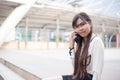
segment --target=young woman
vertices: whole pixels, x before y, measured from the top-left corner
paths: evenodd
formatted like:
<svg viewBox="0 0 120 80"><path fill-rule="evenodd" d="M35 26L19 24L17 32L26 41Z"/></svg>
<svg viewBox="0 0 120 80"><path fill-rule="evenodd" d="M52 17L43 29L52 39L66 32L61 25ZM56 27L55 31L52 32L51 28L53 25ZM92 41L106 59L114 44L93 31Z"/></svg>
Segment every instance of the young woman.
<svg viewBox="0 0 120 80"><path fill-rule="evenodd" d="M72 34L71 33L70 44L70 50L69 52L72 58L73 56L74 60L74 71L72 76L72 80L101 80L101 75L103 67L104 59L104 46L102 40L98 37L92 32L92 28L93 28L91 19L90 18L86 13L82 12L78 14L73 18L73 20L72 25L74 30ZM66 80L64 79L68 76L63 76L63 80ZM76 46L75 44L76 41Z"/></svg>
<svg viewBox="0 0 120 80"><path fill-rule="evenodd" d="M102 40L98 37L92 32L92 28L93 28L91 19L90 18L86 13L82 12L78 14L73 18L73 20L72 25L74 30L71 35L70 40L69 53L72 58L73 58L74 70L73 74L71 75L63 75L61 78L61 76L49 78L47 79L42 79L45 80L101 80L101 75L103 67L104 59L104 46Z"/></svg>

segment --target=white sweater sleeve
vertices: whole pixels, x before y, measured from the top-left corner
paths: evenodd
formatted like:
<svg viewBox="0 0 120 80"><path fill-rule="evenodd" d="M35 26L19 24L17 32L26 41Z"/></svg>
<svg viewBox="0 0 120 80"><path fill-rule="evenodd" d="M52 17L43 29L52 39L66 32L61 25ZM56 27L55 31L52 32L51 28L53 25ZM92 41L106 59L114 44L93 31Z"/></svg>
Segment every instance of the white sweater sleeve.
<svg viewBox="0 0 120 80"><path fill-rule="evenodd" d="M70 52L69 50L69 54L71 54L70 57L70 58L72 62L73 67L74 65L74 60L75 50L73 48Z"/></svg>
<svg viewBox="0 0 120 80"><path fill-rule="evenodd" d="M102 40L99 38L98 37L95 41L93 49L93 53L92 54L93 58L92 63L93 61L92 65L93 63L92 67L93 65L92 69L93 71L93 76L92 80L101 80L101 76L104 62L104 46Z"/></svg>

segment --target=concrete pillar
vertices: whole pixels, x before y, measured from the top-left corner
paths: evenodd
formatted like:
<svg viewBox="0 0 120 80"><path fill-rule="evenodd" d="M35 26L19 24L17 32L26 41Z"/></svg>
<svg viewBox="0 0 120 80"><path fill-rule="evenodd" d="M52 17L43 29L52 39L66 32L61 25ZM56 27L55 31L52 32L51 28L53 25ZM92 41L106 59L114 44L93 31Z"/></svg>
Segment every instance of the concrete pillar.
<svg viewBox="0 0 120 80"><path fill-rule="evenodd" d="M119 36L117 32L116 35L116 48L120 47L119 46L119 42L118 44L119 38Z"/></svg>
<svg viewBox="0 0 120 80"><path fill-rule="evenodd" d="M117 19L118 31L118 49L120 45L120 12L117 13L118 18Z"/></svg>
<svg viewBox="0 0 120 80"><path fill-rule="evenodd" d="M27 16L26 20L25 29L25 48L27 48L28 38L28 23L29 25L28 21L29 23L29 18Z"/></svg>
<svg viewBox="0 0 120 80"><path fill-rule="evenodd" d="M17 27L16 26L28 11L36 1L37 0L32 0L31 3L27 4L21 5L14 9L15 10L11 12L11 13L3 23L0 28L0 46L4 43L4 39L5 40L8 35L9 37L9 33L13 28Z"/></svg>
<svg viewBox="0 0 120 80"><path fill-rule="evenodd" d="M102 30L101 37L103 41L104 41L104 40L105 28L104 29L105 25L106 24L102 23Z"/></svg>
<svg viewBox="0 0 120 80"><path fill-rule="evenodd" d="M111 48L111 41L114 35L113 33L110 37L109 42L108 40L109 44L109 48Z"/></svg>
<svg viewBox="0 0 120 80"><path fill-rule="evenodd" d="M47 49L49 49L49 39L50 37L49 32L51 31L47 30L46 29L46 33L47 41Z"/></svg>
<svg viewBox="0 0 120 80"><path fill-rule="evenodd" d="M109 48L108 36L109 35L105 34L105 47L108 48Z"/></svg>
<svg viewBox="0 0 120 80"><path fill-rule="evenodd" d="M57 26L56 31L56 46L58 49L59 43L59 34L60 22L59 16L58 15L56 22Z"/></svg>

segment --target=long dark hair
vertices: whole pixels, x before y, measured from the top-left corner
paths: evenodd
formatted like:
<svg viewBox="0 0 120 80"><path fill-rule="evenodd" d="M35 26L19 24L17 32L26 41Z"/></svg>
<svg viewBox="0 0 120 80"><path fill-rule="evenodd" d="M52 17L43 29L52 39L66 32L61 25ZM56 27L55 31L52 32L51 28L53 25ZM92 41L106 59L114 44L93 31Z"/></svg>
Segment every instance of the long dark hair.
<svg viewBox="0 0 120 80"><path fill-rule="evenodd" d="M83 40L82 36L80 39L78 44L77 42L75 54L74 66L73 79L80 78L80 79L84 79L84 78L87 74L87 64L88 50L90 42L90 41L92 34L92 28L91 26L91 30L87 37L87 39L84 45L84 46L83 50L81 49L83 45L82 44ZM75 28L77 24L77 20L80 19L86 22L88 22L92 27L92 22L90 18L86 13L82 12L78 14L73 18L73 20L72 24L73 28ZM82 50L82 53L81 51Z"/></svg>

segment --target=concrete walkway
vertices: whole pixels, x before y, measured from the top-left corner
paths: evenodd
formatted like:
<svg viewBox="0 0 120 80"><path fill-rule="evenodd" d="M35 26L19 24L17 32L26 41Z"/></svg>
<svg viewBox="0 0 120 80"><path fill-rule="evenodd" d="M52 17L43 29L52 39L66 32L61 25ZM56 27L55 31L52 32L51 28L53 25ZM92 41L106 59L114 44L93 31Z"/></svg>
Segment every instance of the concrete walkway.
<svg viewBox="0 0 120 80"><path fill-rule="evenodd" d="M70 58L69 57L68 50L66 49L64 50L0 50L0 57L13 64L30 73L35 75L36 76L40 78L44 78L56 76L68 74L72 74L73 70L73 69ZM120 78L119 73L120 75L120 49L105 49L105 61L103 73L103 79L101 80L119 80Z"/></svg>

